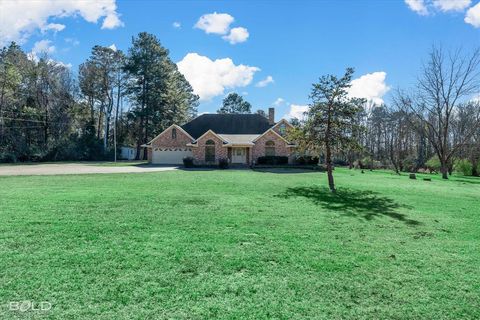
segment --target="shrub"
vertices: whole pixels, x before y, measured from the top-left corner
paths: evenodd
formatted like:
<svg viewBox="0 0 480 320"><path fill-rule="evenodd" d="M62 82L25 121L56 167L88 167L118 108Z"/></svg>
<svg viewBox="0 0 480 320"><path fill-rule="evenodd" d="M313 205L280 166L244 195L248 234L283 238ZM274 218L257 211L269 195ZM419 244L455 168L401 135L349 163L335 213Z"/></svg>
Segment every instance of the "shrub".
<svg viewBox="0 0 480 320"><path fill-rule="evenodd" d="M220 158L218 161L218 165L220 169L228 169L229 165L228 159L224 158Z"/></svg>
<svg viewBox="0 0 480 320"><path fill-rule="evenodd" d="M353 163L353 167L356 169L364 169L364 166L361 160L355 160Z"/></svg>
<svg viewBox="0 0 480 320"><path fill-rule="evenodd" d="M439 158L435 155L434 154L426 163L427 169L429 169L431 171L439 171L441 166Z"/></svg>
<svg viewBox="0 0 480 320"><path fill-rule="evenodd" d="M295 163L299 165L316 165L319 163L319 159L318 157L310 156L300 156L295 159ZM288 164L288 160L287 158L287 162Z"/></svg>
<svg viewBox="0 0 480 320"><path fill-rule="evenodd" d="M466 159L460 159L455 162L455 166L456 170L462 173L462 175L467 176L471 176L472 174L473 164L472 166L471 162Z"/></svg>
<svg viewBox="0 0 480 320"><path fill-rule="evenodd" d="M375 160L372 158L368 156L358 161L357 165L360 166L361 169L380 169L384 167L384 165L380 162L382 161ZM356 168L355 164L354 162L354 165Z"/></svg>
<svg viewBox="0 0 480 320"><path fill-rule="evenodd" d="M316 170L323 172L327 171L327 168L325 164L319 164L316 168ZM336 168L332 167L333 170Z"/></svg>
<svg viewBox="0 0 480 320"><path fill-rule="evenodd" d="M183 158L183 163L185 168L190 168L194 167L194 161L193 157L187 157Z"/></svg>
<svg viewBox="0 0 480 320"><path fill-rule="evenodd" d="M260 165L283 165L288 164L288 157L284 156L263 156L258 158L257 163Z"/></svg>
<svg viewBox="0 0 480 320"><path fill-rule="evenodd" d="M306 163L306 161L305 156L299 156L301 157L297 157L295 160L295 163L298 165L305 165Z"/></svg>
<svg viewBox="0 0 480 320"><path fill-rule="evenodd" d="M364 169L373 169L373 162L372 158L367 156L368 157L365 157L360 161L362 165L361 168Z"/></svg>
<svg viewBox="0 0 480 320"><path fill-rule="evenodd" d="M336 166L348 166L348 161L341 159L333 159L333 164Z"/></svg>
<svg viewBox="0 0 480 320"><path fill-rule="evenodd" d="M4 152L0 153L0 163L13 163L17 162L17 158L14 153L7 152Z"/></svg>
<svg viewBox="0 0 480 320"><path fill-rule="evenodd" d="M408 172L415 172L417 168L417 161L416 157L412 156L409 156L405 158L402 163L402 170Z"/></svg>

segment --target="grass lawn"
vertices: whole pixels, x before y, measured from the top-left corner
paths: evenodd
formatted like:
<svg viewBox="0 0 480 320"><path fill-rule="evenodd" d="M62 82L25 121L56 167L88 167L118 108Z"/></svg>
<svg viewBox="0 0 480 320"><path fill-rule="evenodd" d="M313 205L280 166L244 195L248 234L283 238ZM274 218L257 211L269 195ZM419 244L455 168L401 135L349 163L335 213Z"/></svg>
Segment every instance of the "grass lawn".
<svg viewBox="0 0 480 320"><path fill-rule="evenodd" d="M325 173L269 173L244 170L208 171L175 171L156 173L64 176L0 177L0 319L281 319L480 319L480 179L455 177L446 182L434 177L433 181L414 180L384 172L364 172L337 169L335 175L339 190L337 196L327 192ZM9 311L9 301L49 301L53 305L50 311Z"/></svg>

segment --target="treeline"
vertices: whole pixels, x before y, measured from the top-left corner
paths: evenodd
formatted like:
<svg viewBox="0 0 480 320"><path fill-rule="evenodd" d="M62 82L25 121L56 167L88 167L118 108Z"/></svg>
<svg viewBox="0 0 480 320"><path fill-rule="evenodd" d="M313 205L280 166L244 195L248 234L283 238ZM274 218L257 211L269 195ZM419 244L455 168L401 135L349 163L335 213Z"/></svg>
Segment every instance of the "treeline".
<svg viewBox="0 0 480 320"><path fill-rule="evenodd" d="M331 75L321 77L319 82L313 85L310 108L304 121L296 121L297 129L292 132L292 136L303 151L323 157L328 168L333 164L354 166L362 168L390 168L398 173L402 171L415 172L438 172L446 179L455 169L463 174L478 176L480 171L480 51L476 50L469 54L464 54L459 50L445 53L441 48L433 48L418 77L415 87L407 89L397 89L390 105L372 105L347 95L353 69L348 69L345 75L341 78Z"/></svg>
<svg viewBox="0 0 480 320"><path fill-rule="evenodd" d="M132 44L126 53L108 47L96 46L92 49L91 56L79 66L78 75L73 74L69 68L45 55L38 58L25 53L15 42L0 51L0 162L114 159L114 145L131 145L137 148L137 160L147 157L140 146L173 123L182 123L197 115L198 98L190 85L169 57L169 52L153 34L141 33L132 39Z"/></svg>

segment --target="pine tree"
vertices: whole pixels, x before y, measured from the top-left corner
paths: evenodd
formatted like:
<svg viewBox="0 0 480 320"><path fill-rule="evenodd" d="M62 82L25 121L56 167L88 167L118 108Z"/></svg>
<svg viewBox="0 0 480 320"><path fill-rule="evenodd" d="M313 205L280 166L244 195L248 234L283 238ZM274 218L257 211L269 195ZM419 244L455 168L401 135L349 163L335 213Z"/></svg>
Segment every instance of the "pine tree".
<svg viewBox="0 0 480 320"><path fill-rule="evenodd" d="M347 68L346 73L340 78L333 75L327 75L320 78L318 83L314 84L310 96L311 102L304 128L304 133L303 137L308 140L309 145L324 150L329 187L332 192L336 192L333 174L333 153L335 150L340 151L350 148L358 143L353 134L357 129L358 123L356 119L357 114L362 111L365 99L352 98L348 96L348 91L354 70L351 68Z"/></svg>
<svg viewBox="0 0 480 320"><path fill-rule="evenodd" d="M223 100L223 105L218 111L217 109L217 113L230 114L244 114L251 113L251 104L243 99L244 98L236 93L229 93Z"/></svg>

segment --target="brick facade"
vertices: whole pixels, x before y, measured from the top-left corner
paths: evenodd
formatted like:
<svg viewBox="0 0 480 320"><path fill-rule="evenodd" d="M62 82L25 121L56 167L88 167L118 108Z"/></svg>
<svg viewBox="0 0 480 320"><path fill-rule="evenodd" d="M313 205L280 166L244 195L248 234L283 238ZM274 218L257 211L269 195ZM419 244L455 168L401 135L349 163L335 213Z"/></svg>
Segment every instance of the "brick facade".
<svg viewBox="0 0 480 320"><path fill-rule="evenodd" d="M213 134L209 132L202 137L197 140L196 146L192 148L193 158L194 156L196 164L205 164L205 146L206 141L211 140L215 142L215 163L218 163L219 159L228 157L228 148L223 146L223 141Z"/></svg>
<svg viewBox="0 0 480 320"><path fill-rule="evenodd" d="M215 161L216 165L221 158L231 159L232 149L224 146L224 142L212 132L208 132L203 136L198 139L194 146L186 146L194 141L191 137L178 127L172 126L155 138L151 143L151 148L148 148L148 161L152 162L152 150L165 149L172 149L170 150L180 149L184 150L187 149L191 150L196 164L206 164L205 159L205 151L206 143L209 139L215 142ZM247 148L247 161L250 165L253 161L257 162L258 157L265 156L265 145L268 140L274 142L276 156L288 156L290 164L294 157L294 147L290 146L287 142L274 133L269 131L255 142L254 146ZM279 125L272 129L280 135ZM176 129L176 138L173 138L172 133L173 129ZM292 126L287 123L287 130Z"/></svg>
<svg viewBox="0 0 480 320"><path fill-rule="evenodd" d="M290 146L282 139L277 135L271 132L268 132L257 140L252 148L252 160L256 162L258 157L265 156L265 145L267 141L273 141L275 145L275 156L285 156L289 157L289 162L293 161L292 160L293 154L293 148Z"/></svg>
<svg viewBox="0 0 480 320"><path fill-rule="evenodd" d="M184 132L178 127L172 126L167 129L155 138L151 143L151 148L148 149L148 161L151 162L152 160L152 150L159 149L180 149L185 150L183 149L191 148L186 146L189 142L190 143L194 141ZM174 128L176 131L176 138L173 137L172 132Z"/></svg>

